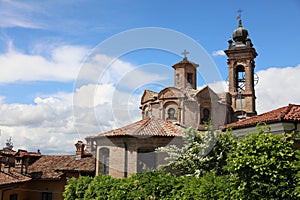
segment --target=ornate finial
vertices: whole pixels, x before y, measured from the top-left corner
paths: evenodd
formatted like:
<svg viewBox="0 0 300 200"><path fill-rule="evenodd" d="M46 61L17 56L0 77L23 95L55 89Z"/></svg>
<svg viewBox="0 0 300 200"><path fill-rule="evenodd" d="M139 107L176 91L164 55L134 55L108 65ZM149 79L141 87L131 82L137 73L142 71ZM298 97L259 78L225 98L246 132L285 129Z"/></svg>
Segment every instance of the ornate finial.
<svg viewBox="0 0 300 200"><path fill-rule="evenodd" d="M241 19L241 13L244 11L242 9L238 9L237 11L239 14L237 17L237 19Z"/></svg>
<svg viewBox="0 0 300 200"><path fill-rule="evenodd" d="M244 11L242 9L238 9L237 12L239 13L237 17L237 18L239 21L239 25L237 26L242 27L241 13Z"/></svg>
<svg viewBox="0 0 300 200"><path fill-rule="evenodd" d="M189 54L188 50L187 52L186 50L185 48L184 52L181 53L184 57L185 60L187 58L187 54Z"/></svg>

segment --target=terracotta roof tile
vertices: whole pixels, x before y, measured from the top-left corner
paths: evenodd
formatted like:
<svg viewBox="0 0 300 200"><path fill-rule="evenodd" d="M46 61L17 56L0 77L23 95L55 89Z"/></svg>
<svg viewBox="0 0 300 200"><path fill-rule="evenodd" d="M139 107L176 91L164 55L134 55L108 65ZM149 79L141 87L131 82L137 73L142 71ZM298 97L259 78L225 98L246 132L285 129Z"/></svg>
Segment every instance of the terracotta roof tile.
<svg viewBox="0 0 300 200"><path fill-rule="evenodd" d="M12 184L25 182L31 180L31 178L27 176L23 175L19 173L13 172L12 173L0 172L0 185L7 185Z"/></svg>
<svg viewBox="0 0 300 200"><path fill-rule="evenodd" d="M41 158L31 165L29 166L28 171L34 178L45 179L60 179L61 176L67 171L74 172L72 171L90 172L94 172L95 170L95 158L91 157L84 157L80 159L77 159L76 155L43 155Z"/></svg>
<svg viewBox="0 0 300 200"><path fill-rule="evenodd" d="M181 126L177 125L170 121L165 121L160 119L152 118L148 118L141 120L128 125L117 129L112 130L108 132L102 133L96 136L90 136L89 138L100 137L109 136L107 137L114 136L167 136L171 137L178 136L182 136L183 134L183 129Z"/></svg>
<svg viewBox="0 0 300 200"><path fill-rule="evenodd" d="M277 122L292 121L300 121L300 105L290 104L288 106L282 107L265 113L255 116L251 117L251 118L240 121L234 123L228 124L222 127L222 131L230 127L234 129L247 127L251 126L255 126L256 124L260 122L271 123Z"/></svg>

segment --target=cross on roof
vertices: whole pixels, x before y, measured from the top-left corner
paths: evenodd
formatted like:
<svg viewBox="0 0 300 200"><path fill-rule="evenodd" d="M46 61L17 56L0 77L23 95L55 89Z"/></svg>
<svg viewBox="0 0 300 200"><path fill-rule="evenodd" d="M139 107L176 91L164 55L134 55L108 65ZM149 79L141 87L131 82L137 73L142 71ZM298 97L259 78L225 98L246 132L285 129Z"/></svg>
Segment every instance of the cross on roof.
<svg viewBox="0 0 300 200"><path fill-rule="evenodd" d="M185 57L183 58L187 58L187 54L189 54L188 50L187 52L185 48L184 52L180 53Z"/></svg>

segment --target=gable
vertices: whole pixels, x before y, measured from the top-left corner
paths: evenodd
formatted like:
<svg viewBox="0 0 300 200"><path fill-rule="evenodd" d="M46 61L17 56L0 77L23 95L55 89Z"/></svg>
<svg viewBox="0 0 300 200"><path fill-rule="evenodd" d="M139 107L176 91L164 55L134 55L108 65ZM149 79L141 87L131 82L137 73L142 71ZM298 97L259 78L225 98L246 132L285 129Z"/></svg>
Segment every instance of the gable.
<svg viewBox="0 0 300 200"><path fill-rule="evenodd" d="M141 104L143 104L149 101L152 101L156 99L157 95L157 93L150 90L145 90L142 96L141 100Z"/></svg>
<svg viewBox="0 0 300 200"><path fill-rule="evenodd" d="M219 96L208 86L205 86L203 89L199 90L196 94L196 96L199 102L204 101L214 101L219 100Z"/></svg>
<svg viewBox="0 0 300 200"><path fill-rule="evenodd" d="M185 96L183 92L179 89L174 87L168 87L164 89L158 94L158 99L168 99L181 98L185 98Z"/></svg>

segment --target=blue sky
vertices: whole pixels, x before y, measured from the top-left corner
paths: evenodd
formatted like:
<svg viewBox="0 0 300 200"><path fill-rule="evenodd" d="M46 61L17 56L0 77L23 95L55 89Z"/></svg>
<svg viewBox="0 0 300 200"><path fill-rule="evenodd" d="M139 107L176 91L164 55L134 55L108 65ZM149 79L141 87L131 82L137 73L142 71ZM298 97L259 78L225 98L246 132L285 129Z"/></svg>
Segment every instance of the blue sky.
<svg viewBox="0 0 300 200"><path fill-rule="evenodd" d="M300 44L299 34L300 30L300 0L285 0L262 1L255 0L201 1L194 0L186 1L158 1L116 0L104 1L91 0L63 1L65 0L25 1L0 0L0 103L2 115L0 119L0 145L4 145L6 139L12 137L16 148L25 148L33 151L39 149L47 153L73 152L73 144L76 140L132 122L140 117L138 108L139 96L144 89L149 88L154 90L173 84L173 74L170 66L181 60L180 54L156 49L142 49L128 52L117 59L110 70L110 74L104 84L95 84L77 85L79 70L93 59L102 43L115 35L131 29L147 27L156 27L169 29L185 35L200 44L215 63L223 81L227 76L226 56L219 52L227 48L227 42L237 25L237 10L242 9L243 24L248 30L257 52L256 71L260 78L257 88L257 108L259 113L292 103L300 103L300 85L298 79L300 72L299 48ZM127 114L119 119L114 111L124 107L116 99L128 98L126 110ZM104 51L96 60L99 65L110 58ZM80 114L74 117L74 98L77 106ZM199 79L198 86L209 84ZM93 102L88 99L91 90L94 98ZM113 48L120 48L125 44L118 44ZM200 61L200 68L208 67ZM127 86L126 90L115 90ZM196 56L191 51L189 56ZM95 107L88 106L92 103ZM93 75L92 70L88 74ZM139 82L139 78L145 82Z"/></svg>

